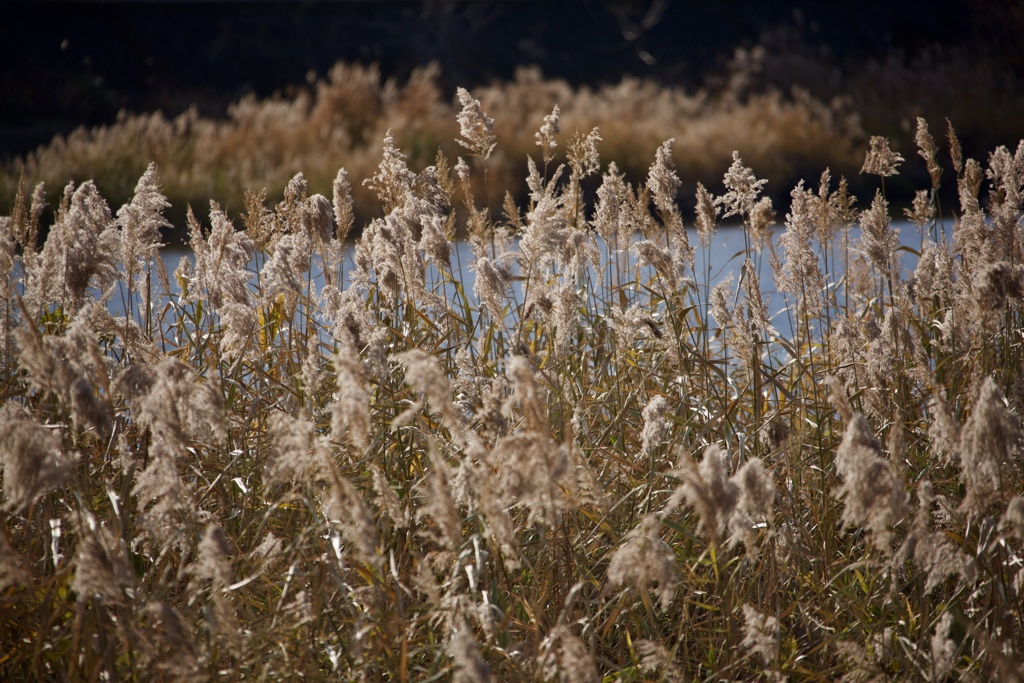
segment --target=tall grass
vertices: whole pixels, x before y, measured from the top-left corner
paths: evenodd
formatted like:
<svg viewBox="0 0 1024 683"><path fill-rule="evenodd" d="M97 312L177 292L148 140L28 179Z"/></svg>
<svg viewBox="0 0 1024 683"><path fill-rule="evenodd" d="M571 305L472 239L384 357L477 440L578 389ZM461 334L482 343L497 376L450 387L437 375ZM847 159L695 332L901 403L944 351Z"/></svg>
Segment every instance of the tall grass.
<svg viewBox="0 0 1024 683"><path fill-rule="evenodd" d="M0 196L8 207L23 174L29 186L44 181L54 191L68 181L93 179L104 195L122 203L131 197L134 184L151 160L160 166L163 191L170 199L179 224L184 220L183 207L215 197L232 213L243 211L245 191L251 187L267 187L275 200L290 178L301 171L314 192L328 193L338 165L343 164L354 179L370 178L382 152L381 142L389 129L416 169L431 164L439 147L451 158L458 154L456 115L461 105L441 91L437 67L419 68L404 82L383 78L377 66L338 64L323 78L294 95L262 99L248 95L232 105L223 119L205 117L193 109L172 118L158 113L124 114L109 125L75 130L6 165L0 174ZM537 68L522 68L513 80L478 88L474 94L496 121L496 133L503 142L488 162L489 181L524 202L527 196L525 157L535 149L533 134L537 121L558 103L566 130L601 128L604 150L629 177L642 178L653 153L663 140L674 136L681 174L710 183L737 148L779 183L790 184L810 170L830 165L855 170L859 130L856 115L848 106L773 89L743 96L706 90L689 92L634 78L600 88L574 87L559 79L544 79ZM361 218L367 220L381 209L374 193L360 184L352 189ZM482 169L470 169L478 198L499 212L504 193L485 194Z"/></svg>
<svg viewBox="0 0 1024 683"><path fill-rule="evenodd" d="M644 182L632 185L596 152L605 131L564 135L558 110L532 123L541 154L528 160L528 201L507 200L502 221L483 209L490 198L503 196L501 119L463 91L458 121L465 159L444 156L416 174L391 133L367 185L383 210L365 224L350 261L342 246L354 219L353 192L345 170L334 175L332 199L312 192L302 174L289 179L277 204L252 191L240 217L217 206L186 221L194 257L167 274L157 253L167 208L155 165L144 171L131 200L114 213L91 182L67 186L44 245L36 245L44 193L22 191L0 231L3 261L0 564L0 677L11 680L330 679L355 680L877 680L1019 679L1024 652L1020 595L1024 522L1020 449L1024 147L994 150L986 165L963 159L951 128L952 174L921 119L917 135L932 182L914 205L924 244L913 276L903 272L883 183L910 163L876 140L863 171L877 176L878 193L866 209L825 171L817 188L798 185L779 231L761 179L735 154L720 197L698 188L698 245L691 245L676 198L681 185L669 141L657 147ZM694 258L723 220L742 222L746 246L738 279L714 287ZM959 187L960 208L937 207L935 191L944 179ZM452 235L465 223L473 261L453 260ZM767 260L780 296L767 302L758 280ZM587 204L581 185L599 178L596 205ZM847 234L855 222L865 226L861 243ZM555 165L554 149L566 149L567 165Z"/></svg>

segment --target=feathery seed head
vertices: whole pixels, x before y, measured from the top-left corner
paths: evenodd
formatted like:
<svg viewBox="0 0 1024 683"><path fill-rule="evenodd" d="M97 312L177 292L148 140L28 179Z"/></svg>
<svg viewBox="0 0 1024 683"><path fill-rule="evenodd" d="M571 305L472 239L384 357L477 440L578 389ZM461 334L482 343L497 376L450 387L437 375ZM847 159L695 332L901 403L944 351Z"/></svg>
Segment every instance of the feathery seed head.
<svg viewBox="0 0 1024 683"><path fill-rule="evenodd" d="M279 410L271 411L267 419L271 448L266 466L266 480L270 485L285 484L303 484L315 481L325 475L327 463L321 462L313 445L314 425L303 415L296 416Z"/></svg>
<svg viewBox="0 0 1024 683"><path fill-rule="evenodd" d="M1003 491L1003 469L1013 461L1013 455L1019 449L1022 435L1019 418L1007 407L1005 398L993 379L987 376L982 384L971 414L962 430L959 446L961 458L961 477L967 491L963 506L970 514L983 514L992 502L1000 497Z"/></svg>
<svg viewBox="0 0 1024 683"><path fill-rule="evenodd" d="M539 667L543 674L545 680L557 680L567 683L596 683L601 680L591 656L585 643L573 634L566 625L558 625L545 637L541 644L539 660Z"/></svg>
<svg viewBox="0 0 1024 683"><path fill-rule="evenodd" d="M12 511L21 510L30 506L41 496L62 485L66 481L72 461L63 453L57 432L33 421L19 411L9 408L4 410L7 419L0 421L0 460L3 464L3 508Z"/></svg>
<svg viewBox="0 0 1024 683"><path fill-rule="evenodd" d="M501 264L500 260L493 260L485 256L475 260L471 267L476 273L474 284L474 294L487 310L493 322L500 327L505 327L505 310L507 289L512 279L512 275L508 268Z"/></svg>
<svg viewBox="0 0 1024 683"><path fill-rule="evenodd" d="M1010 536L1019 540L1024 540L1024 495L1017 495L1008 504L1006 509L1000 520L1000 528Z"/></svg>
<svg viewBox="0 0 1024 683"><path fill-rule="evenodd" d="M550 114L544 117L543 124L540 129L535 135L537 141L536 144L541 147L543 162L548 163L554 158L554 150L557 146L556 137L560 132L559 121L560 109L557 103Z"/></svg>
<svg viewBox="0 0 1024 683"><path fill-rule="evenodd" d="M13 586L26 585L31 581L29 573L19 561L17 553L11 545L5 533L0 532L0 591L4 591Z"/></svg>
<svg viewBox="0 0 1024 683"><path fill-rule="evenodd" d="M698 181L696 193L696 217L695 222L701 246L706 249L710 247L712 237L717 227L717 221L720 210L715 197Z"/></svg>
<svg viewBox="0 0 1024 683"><path fill-rule="evenodd" d="M935 206L932 200L933 194L927 190L917 190L911 208L904 210L905 216L921 230L930 224L935 218Z"/></svg>
<svg viewBox="0 0 1024 683"><path fill-rule="evenodd" d="M344 168L340 168L333 183L333 207L335 220L337 227L337 240L344 244L354 223L354 210L350 183L347 176L347 172Z"/></svg>
<svg viewBox="0 0 1024 683"><path fill-rule="evenodd" d="M904 161L903 157L891 150L888 138L880 136L871 136L869 143L869 149L860 173L875 174L884 177L898 175L898 165Z"/></svg>
<svg viewBox="0 0 1024 683"><path fill-rule="evenodd" d="M198 287L189 287L196 294L205 289L211 305L218 308L227 301L249 306L249 294L247 285L250 277L247 268L254 249L252 238L244 232L236 232L227 215L215 202L211 202L210 218L212 228L208 238L204 238L200 225L189 210L190 243L195 257L194 276Z"/></svg>
<svg viewBox="0 0 1024 683"><path fill-rule="evenodd" d="M776 216L772 201L770 197L761 197L753 204L749 219L749 225L754 242L754 246L759 249L770 239L770 235L769 228L775 224Z"/></svg>
<svg viewBox="0 0 1024 683"><path fill-rule="evenodd" d="M744 622L743 630L744 636L741 646L760 659L763 664L772 665L778 657L781 642L780 633L780 624L776 618L762 614L745 602L742 607Z"/></svg>
<svg viewBox="0 0 1024 683"><path fill-rule="evenodd" d="M469 630L464 627L454 632L448 643L447 649L449 655L452 659L454 668L452 679L453 683L489 683L492 679L490 668L480 654L478 645Z"/></svg>
<svg viewBox="0 0 1024 683"><path fill-rule="evenodd" d="M641 453L649 454L660 445L670 429L670 425L665 416L668 410L668 405L663 396L657 395L650 399L642 412L644 424L641 436L642 442Z"/></svg>
<svg viewBox="0 0 1024 683"><path fill-rule="evenodd" d="M375 518L359 490L348 479L333 474L330 494L324 505L324 514L328 521L340 527L341 535L354 550L356 557L366 565L380 570L383 566L383 558L377 553L378 539Z"/></svg>
<svg viewBox="0 0 1024 683"><path fill-rule="evenodd" d="M758 180L751 169L744 165L737 150L732 154L733 162L724 177L723 181L728 193L715 199L716 203L725 209L723 217L735 216L748 217L753 213L754 206L767 180L763 179Z"/></svg>
<svg viewBox="0 0 1024 683"><path fill-rule="evenodd" d="M958 177L961 173L963 162L961 144L949 119L947 117L947 134L950 150L950 154L954 169Z"/></svg>
<svg viewBox="0 0 1024 683"><path fill-rule="evenodd" d="M1007 304L1007 299L1019 300L1024 297L1024 266L1019 265L1015 266L1003 261L988 265L976 275L974 286L976 303L982 319L1005 309Z"/></svg>
<svg viewBox="0 0 1024 683"><path fill-rule="evenodd" d="M741 542L746 546L748 555L751 559L755 554L755 529L764 522L770 521L773 511L776 490L770 474L765 469L762 461L758 459L750 459L733 476L730 481L738 488L737 504L729 519L730 546L734 546Z"/></svg>
<svg viewBox="0 0 1024 683"><path fill-rule="evenodd" d="M457 141L475 156L485 159L489 157L496 144L496 138L493 132L493 120L483 112L480 101L473 98L468 91L460 87L457 91L457 96L462 107L457 117L460 127L462 138Z"/></svg>
<svg viewBox="0 0 1024 683"><path fill-rule="evenodd" d="M837 470L843 480L835 495L843 499L844 507L842 518L846 526L862 526L867 528L876 547L887 553L891 552L892 527L902 520L907 511L909 497L902 483L894 473L888 462L882 457L880 445L871 432L867 422L862 415L856 414L849 423L837 453L836 462Z"/></svg>
<svg viewBox="0 0 1024 683"><path fill-rule="evenodd" d="M921 117L917 117L917 128L915 138L915 142L918 147L918 154L925 160L928 172L930 176L933 190L937 190L940 186L942 169L937 160L938 153L938 149L934 139L929 132L928 125L925 119Z"/></svg>
<svg viewBox="0 0 1024 683"><path fill-rule="evenodd" d="M321 248L330 243L334 232L333 215L334 211L330 201L321 194L314 194L306 200L305 209L302 214L303 230L310 238L314 245Z"/></svg>
<svg viewBox="0 0 1024 683"><path fill-rule="evenodd" d="M412 190L416 176L407 168L406 157L397 147L393 133L390 128L386 133L383 143L382 159L378 167L378 172L371 178L364 180L364 184L374 190L384 209L385 213L389 213L404 202L407 196Z"/></svg>
<svg viewBox="0 0 1024 683"><path fill-rule="evenodd" d="M600 167L600 158L596 143L602 141L599 130L595 128L584 137L578 130L573 136L569 143L567 154L573 177L578 180L596 173Z"/></svg>
<svg viewBox="0 0 1024 683"><path fill-rule="evenodd" d="M816 232L815 207L820 203L817 195L800 181L791 192L791 208L786 217L786 229L779 239L779 245L783 252L785 259L777 257L773 260L772 266L778 289L792 294L806 306L809 314L818 314L822 305L822 291L826 285L820 268L818 255L812 246Z"/></svg>
<svg viewBox="0 0 1024 683"><path fill-rule="evenodd" d="M675 595L676 582L675 557L671 550L658 534L659 521L656 515L651 514L644 517L639 524L626 535L623 542L611 557L607 571L608 585L613 588L628 585L638 591L645 591L657 584L661 608L666 611Z"/></svg>
<svg viewBox="0 0 1024 683"><path fill-rule="evenodd" d="M727 455L717 444L707 447L699 466L686 454L681 455L675 474L683 481L678 490L689 504L695 508L712 543L717 545L728 524L736 508L740 488L729 478L726 462Z"/></svg>
<svg viewBox="0 0 1024 683"><path fill-rule="evenodd" d="M891 229L891 221L888 211L888 202L878 189L870 209L861 213L860 220L862 231L862 243L866 254L881 274L889 274L895 265L895 257L896 251L899 246L899 229Z"/></svg>
<svg viewBox="0 0 1024 683"><path fill-rule="evenodd" d="M333 439L338 440L346 437L360 452L368 448L372 424L370 412L370 394L365 385L367 372L359 357L359 352L352 334L342 334L338 340L338 349L332 358L336 374L335 399L328 405L331 416L331 430Z"/></svg>
<svg viewBox="0 0 1024 683"><path fill-rule="evenodd" d="M408 383L423 394L429 401L432 409L447 419L449 429L456 429L461 423L461 416L453 401L453 395L450 381L436 357L421 349L414 349L397 354L394 358L405 367L405 376Z"/></svg>
<svg viewBox="0 0 1024 683"><path fill-rule="evenodd" d="M120 258L125 267L129 269L156 256L161 245L160 229L172 227L162 214L170 205L161 192L157 177L157 166L151 162L137 184L132 200L118 211L117 220L121 230Z"/></svg>
<svg viewBox="0 0 1024 683"><path fill-rule="evenodd" d="M666 216L676 213L678 210L676 206L676 195L680 186L681 182L676 173L676 167L672 155L671 148L674 138L669 138L656 150L656 158L649 170L647 186L651 193L655 205L662 214Z"/></svg>

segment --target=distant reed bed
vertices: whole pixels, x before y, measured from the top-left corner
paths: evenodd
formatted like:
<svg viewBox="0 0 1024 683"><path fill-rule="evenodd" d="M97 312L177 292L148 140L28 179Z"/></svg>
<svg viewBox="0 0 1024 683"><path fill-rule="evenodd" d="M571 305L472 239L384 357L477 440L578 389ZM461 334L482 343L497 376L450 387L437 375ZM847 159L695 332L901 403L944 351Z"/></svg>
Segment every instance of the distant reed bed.
<svg viewBox="0 0 1024 683"><path fill-rule="evenodd" d="M953 121L970 155L981 156L1000 143L1023 136L1024 87L1015 71L988 53L935 47L910 55L893 52L855 64L842 64L796 24L765 32L754 46L738 48L691 89L635 78L594 86L575 86L556 78L545 78L537 67L522 67L511 80L479 87L472 92L494 119L501 145L488 161L489 183L503 192L487 192L481 169L471 169L478 199L497 213L507 190L521 203L528 200L525 159L532 149L535 124L557 104L566 130L600 128L602 155L615 160L629 182L641 182L656 149L665 139L674 138L673 157L679 174L686 182L679 199L686 209L693 209L696 182L721 193L721 173L735 150L770 183L767 191L779 206L787 201L786 189L829 166L836 177L848 176L853 190L864 195L872 190L857 174L870 138L863 131L887 136L896 152L913 154L915 117ZM404 79L384 77L377 66L340 63L324 75L262 100L250 94L231 105L223 116L202 115L195 108L177 115L127 111L108 125L76 130L0 166L0 207L9 208L22 178L29 187L45 181L52 206L59 202L59 189L69 180L93 180L105 198L117 206L130 200L136 181L151 161L160 167L162 192L170 201L176 239L184 239L185 206L202 206L213 196L232 214L243 210L246 189L267 187L270 201L279 201L289 178L302 171L311 192L328 195L338 166L349 170L360 226L381 210L375 194L360 182L374 173L388 129L415 171L432 164L439 148L452 159L457 154L455 117L460 107L434 64L416 70ZM913 167L892 180L893 200L904 206L926 176ZM596 183L584 183L589 199ZM559 148L557 161L567 161Z"/></svg>
<svg viewBox="0 0 1024 683"><path fill-rule="evenodd" d="M381 142L389 129L415 170L431 164L439 147L450 157L457 154L455 117L460 105L441 93L436 66L418 69L404 82L383 78L376 66L338 64L322 79L290 96L277 96L262 100L249 95L230 107L224 119L203 117L194 109L170 119L160 113L125 114L107 127L81 128L8 164L0 174L0 197L8 207L23 174L29 187L43 181L54 191L69 180L93 180L104 195L119 205L129 200L135 183L151 160L161 168L162 191L170 199L182 223L186 204L201 205L214 196L231 212L242 212L247 188L267 186L275 202L291 177L302 171L312 192L329 194L335 172L342 164L357 181L372 177L382 152ZM527 197L525 158L533 148L534 125L557 104L567 130L601 128L603 154L615 159L628 178L642 179L654 151L665 139L674 138L676 159L681 175L709 183L717 179L736 148L783 187L828 164L845 172L855 171L861 142L856 114L838 100L830 106L801 91L791 95L774 88L741 96L727 88L690 93L634 78L600 88L574 87L558 79L544 79L537 68L522 68L512 81L480 88L474 93L495 119L496 133L503 142L488 162L489 183L503 192L487 193L481 169L472 169L474 186L480 201L499 211L505 189L524 202ZM358 181L352 184L359 217L368 220L380 207L376 195Z"/></svg>
<svg viewBox="0 0 1024 683"><path fill-rule="evenodd" d="M215 203L186 219L192 258L168 273L158 255L169 205L156 164L142 170L130 199L114 211L91 181L66 184L51 226L43 226L45 191L24 186L0 228L0 463L0 678L7 680L280 680L625 681L750 680L1021 680L1024 657L1024 473L1022 466L1024 251L1024 145L996 148L983 163L966 157L951 126L937 143L923 118L915 126L919 155L906 160L878 136L858 165L873 194L860 200L825 169L816 185L795 184L785 216L777 217L762 180L738 153L725 165L722 194L696 184L694 212L679 208L678 139L654 145L639 183L597 153L615 131L566 127L567 114L554 106L535 120L494 121L488 102L460 90L453 127L462 155L430 151L431 165L413 172L402 134L370 128L378 154L361 187L342 168L321 194L301 172L284 179L280 202L252 189L238 214ZM885 187L914 164L930 179L907 212L923 243L914 273L904 272ZM736 277L713 285L710 268L694 267L722 221L741 222L745 238ZM530 127L532 146L511 147L526 158L525 200L506 190L504 129ZM474 257L462 263L451 241L462 225ZM358 196L372 195L372 217L357 225ZM941 207L936 190L954 184L959 204ZM768 299L759 280L767 262L778 294ZM213 161L193 178L219 190ZM343 248L355 227L362 228L350 259ZM393 122L407 136L421 118ZM152 120L155 129L201 124Z"/></svg>

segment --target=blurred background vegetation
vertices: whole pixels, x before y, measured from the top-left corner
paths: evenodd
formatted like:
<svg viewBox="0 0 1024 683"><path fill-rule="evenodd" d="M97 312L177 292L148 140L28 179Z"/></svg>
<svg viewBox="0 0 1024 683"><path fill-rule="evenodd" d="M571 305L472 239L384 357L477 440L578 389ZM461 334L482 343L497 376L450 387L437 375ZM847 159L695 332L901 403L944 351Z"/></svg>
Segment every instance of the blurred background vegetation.
<svg viewBox="0 0 1024 683"><path fill-rule="evenodd" d="M685 187L717 187L734 148L769 182L768 191L783 210L796 180L815 183L824 167L850 178L854 193L868 194L857 176L869 135L886 135L909 162L890 198L905 204L928 174L912 145L917 116L924 116L941 135L948 117L959 133L966 155L983 159L992 148L1024 137L1024 59L1013 38L1024 31L1024 7L1012 0L938 0L924 9L916 2L812 2L661 0L598 2L432 2L237 3L20 3L7 6L0 32L0 92L0 211L10 207L20 182L46 181L52 207L66 181L93 178L113 204L127 200L149 161L158 161L175 225L182 226L186 203L202 206L212 195L233 212L241 210L245 189L266 187L272 199L295 172L303 171L315 191L324 192L339 166L347 167L357 184L378 160L383 134L391 127L414 168L433 163L437 146L455 156L454 88L469 87L497 122L500 153L489 172L505 187L524 187L525 153L536 153L532 134L555 103L563 109L563 130L602 128L604 158L615 158L629 178L644 175L657 145L670 136ZM356 195L362 217L377 213L371 195ZM952 182L941 188L955 197Z"/></svg>

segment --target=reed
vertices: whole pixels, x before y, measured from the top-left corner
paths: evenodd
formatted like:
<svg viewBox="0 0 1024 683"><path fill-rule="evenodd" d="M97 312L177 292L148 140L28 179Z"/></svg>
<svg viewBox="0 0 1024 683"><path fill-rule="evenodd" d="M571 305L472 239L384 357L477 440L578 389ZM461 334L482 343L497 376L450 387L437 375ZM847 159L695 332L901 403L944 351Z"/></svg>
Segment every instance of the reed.
<svg viewBox="0 0 1024 683"><path fill-rule="evenodd" d="M630 182L597 155L605 130L561 136L574 119L554 105L535 118L525 201L506 198L501 220L485 207L510 188L501 163L505 126L494 100L460 91L458 121L468 161L439 152L421 172L410 169L409 135L353 128L345 136L380 135L382 153L363 187L349 184L354 172L331 170L330 199L301 173L282 179L281 201L268 203L266 189L247 194L244 216L216 204L186 220L193 255L168 274L158 253L168 207L156 164L142 170L133 196L114 212L92 182L67 185L42 245L42 191L20 191L11 215L0 220L0 412L0 651L0 678L7 680L624 680L1016 680L1023 677L1024 477L1021 466L1024 145L991 153L987 166L952 155L961 208L945 214L927 189L912 209L923 242L914 274L900 269L883 187L861 214L845 183L824 173L817 191L797 184L783 225L775 228L764 184L736 153L717 197L700 185L695 225L703 249L722 218L740 220L746 237L734 280L714 288L696 265L677 197L682 183L670 140L652 149L646 180ZM917 161L899 159L878 139L863 169L884 179ZM921 161L935 188L944 170L933 138L920 133ZM343 245L367 192L374 198L352 253ZM472 262L452 260L455 225L467 225ZM777 294L766 302L760 276L767 258ZM250 102L236 111L235 125L258 125ZM435 99L428 73L409 85ZM866 228L859 244L847 232L857 220ZM599 181L595 203L579 188ZM303 104L315 119L321 100Z"/></svg>

